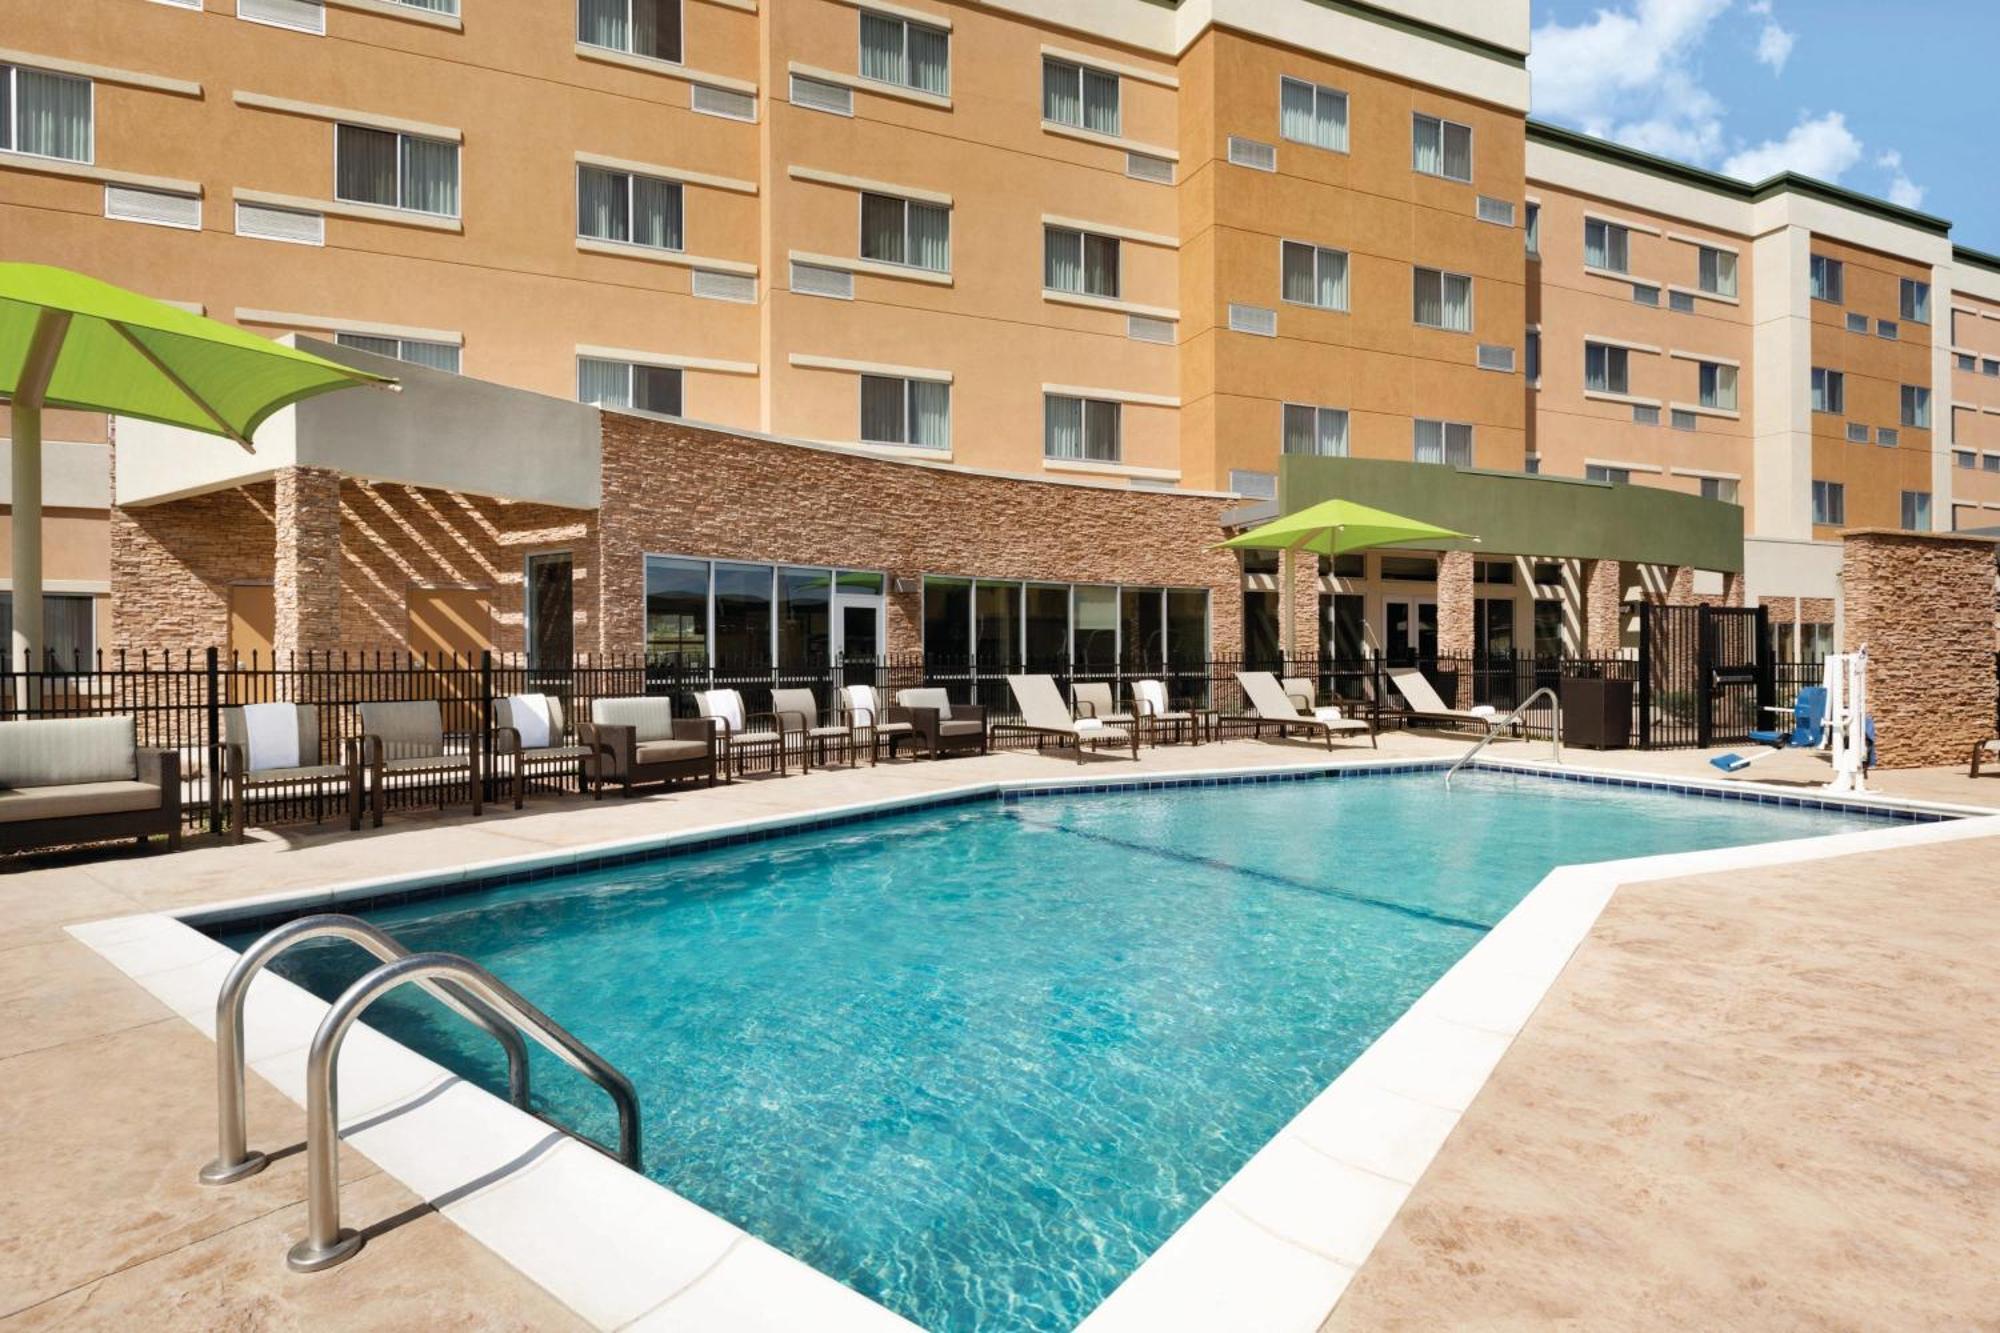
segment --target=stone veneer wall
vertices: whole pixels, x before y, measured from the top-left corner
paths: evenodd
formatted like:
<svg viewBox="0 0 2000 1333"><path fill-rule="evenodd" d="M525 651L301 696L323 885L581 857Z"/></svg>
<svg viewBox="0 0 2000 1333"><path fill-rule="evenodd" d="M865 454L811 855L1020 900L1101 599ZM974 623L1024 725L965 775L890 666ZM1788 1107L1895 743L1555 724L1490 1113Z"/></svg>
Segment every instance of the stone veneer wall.
<svg viewBox="0 0 2000 1333"><path fill-rule="evenodd" d="M1606 559L1586 561L1584 579L1584 612L1585 656L1598 658L1617 657L1622 649L1624 573L1620 561Z"/></svg>
<svg viewBox="0 0 2000 1333"><path fill-rule="evenodd" d="M229 585L272 582L276 532L273 482L263 482L157 505L129 508L114 505L110 511L111 647L131 650L227 648L229 640Z"/></svg>
<svg viewBox="0 0 2000 1333"><path fill-rule="evenodd" d="M1994 735L1996 703L1995 647L1993 634L1995 541L1965 536L1866 529L1843 533L1844 652L1868 647L1868 709L1876 721L1878 762L1888 768L1965 763L1974 743Z"/></svg>
<svg viewBox="0 0 2000 1333"><path fill-rule="evenodd" d="M274 597L273 656L287 661L295 653L336 649L340 646L341 536L340 476L336 470L319 467L287 467L274 476L275 526L273 573Z"/></svg>
<svg viewBox="0 0 2000 1333"><path fill-rule="evenodd" d="M599 517L603 577L600 583L601 650L636 650L643 645L644 555L662 553L886 570L893 579L918 580L925 574L1209 588L1212 648L1233 653L1242 643L1238 561L1219 549L1221 515L1235 501L1163 491L1047 483L895 462L769 441L608 411L603 414L604 507ZM921 648L922 593L915 589L888 595L887 646L894 653Z"/></svg>

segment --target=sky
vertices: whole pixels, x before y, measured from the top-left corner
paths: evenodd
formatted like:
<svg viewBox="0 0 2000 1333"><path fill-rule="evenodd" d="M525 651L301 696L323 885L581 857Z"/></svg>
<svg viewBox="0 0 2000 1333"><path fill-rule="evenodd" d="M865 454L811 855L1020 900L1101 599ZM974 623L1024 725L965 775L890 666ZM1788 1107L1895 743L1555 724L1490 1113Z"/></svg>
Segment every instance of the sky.
<svg viewBox="0 0 2000 1333"><path fill-rule="evenodd" d="M2000 253L2000 164L1988 123L1999 100L2000 3L1995 0L1534 0L1533 115L1654 153L1753 181L1788 169L1950 219L1956 243Z"/></svg>

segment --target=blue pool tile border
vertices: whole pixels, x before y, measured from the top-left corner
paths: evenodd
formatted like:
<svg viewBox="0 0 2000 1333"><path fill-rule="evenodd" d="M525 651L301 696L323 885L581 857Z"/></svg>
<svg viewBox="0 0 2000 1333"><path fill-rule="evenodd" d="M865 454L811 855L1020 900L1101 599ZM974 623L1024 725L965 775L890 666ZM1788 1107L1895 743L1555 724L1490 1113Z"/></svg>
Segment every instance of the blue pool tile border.
<svg viewBox="0 0 2000 1333"><path fill-rule="evenodd" d="M1450 760L1428 760L1121 780L1088 778L1010 786L996 790L990 786L780 822L752 829L689 834L657 845L579 856L555 863L493 872L461 880L442 879L409 888L341 898L334 906L288 906L235 914L204 914L196 928L210 935L271 928L312 912L332 910L356 913L493 890L595 870L669 860L699 853L876 821L910 813L977 804L1015 805L1024 801L1083 795L1123 794L1182 788L1210 788L1361 779L1444 770ZM1588 785L1654 790L1714 800L1864 815L1902 823L1929 823L1956 820L1960 815L1927 809L1877 805L1846 798L1799 796L1659 778L1549 769L1498 761L1476 761L1471 767L1486 772Z"/></svg>

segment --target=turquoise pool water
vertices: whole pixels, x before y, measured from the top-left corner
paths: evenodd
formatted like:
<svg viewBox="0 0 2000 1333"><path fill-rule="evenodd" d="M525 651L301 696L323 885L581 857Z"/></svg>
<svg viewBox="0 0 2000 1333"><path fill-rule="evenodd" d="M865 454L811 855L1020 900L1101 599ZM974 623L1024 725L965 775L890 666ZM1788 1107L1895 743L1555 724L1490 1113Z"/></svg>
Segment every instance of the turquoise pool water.
<svg viewBox="0 0 2000 1333"><path fill-rule="evenodd" d="M1324 781L978 802L365 913L412 948L459 951L481 962L621 1067L641 1092L646 1169L655 1179L932 1330L1071 1328L1555 865L1873 828L1869 818L1481 773L1462 774L1448 793L1435 772ZM373 1007L368 1022L502 1094L505 1070L491 1039L409 991ZM616 1124L603 1094L536 1050L539 1108L610 1142ZM352 947L322 941L289 954L279 970L330 998L365 968Z"/></svg>

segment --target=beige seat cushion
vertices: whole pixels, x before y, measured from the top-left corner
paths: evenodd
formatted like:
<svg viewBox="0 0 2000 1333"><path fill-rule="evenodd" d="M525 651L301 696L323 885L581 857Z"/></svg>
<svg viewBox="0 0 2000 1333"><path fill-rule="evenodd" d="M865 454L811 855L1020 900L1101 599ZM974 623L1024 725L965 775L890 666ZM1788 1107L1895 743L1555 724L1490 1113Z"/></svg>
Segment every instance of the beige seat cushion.
<svg viewBox="0 0 2000 1333"><path fill-rule="evenodd" d="M385 759L384 769L388 772L461 769L471 767L471 758L466 755L432 755Z"/></svg>
<svg viewBox="0 0 2000 1333"><path fill-rule="evenodd" d="M943 720L939 723L938 732L941 736L979 735L984 731L984 724L976 719L965 719L963 720Z"/></svg>
<svg viewBox="0 0 2000 1333"><path fill-rule="evenodd" d="M359 708L362 733L380 738L385 756L393 766L396 761L424 759L442 755L444 743L441 709L435 701L374 701L360 703Z"/></svg>
<svg viewBox="0 0 2000 1333"><path fill-rule="evenodd" d="M708 746L703 742L691 740L659 740L638 743L635 750L635 762L641 765L678 762L701 759L708 754Z"/></svg>
<svg viewBox="0 0 2000 1333"><path fill-rule="evenodd" d="M912 688L899 691L897 695L898 705L908 709L936 709L941 719L950 719L951 707L948 692L942 688Z"/></svg>
<svg viewBox="0 0 2000 1333"><path fill-rule="evenodd" d="M882 722L871 727L863 727L863 731L872 731L881 735L890 735L909 734L914 732L914 724L907 722Z"/></svg>
<svg viewBox="0 0 2000 1333"><path fill-rule="evenodd" d="M557 745L553 746L531 748L521 752L521 758L528 761L588 758L594 751L589 747L576 745Z"/></svg>
<svg viewBox="0 0 2000 1333"><path fill-rule="evenodd" d="M245 786L253 786L273 783L343 779L347 776L347 770L339 765L313 765L288 768L256 771L245 775Z"/></svg>
<svg viewBox="0 0 2000 1333"><path fill-rule="evenodd" d="M105 781L49 785L22 789L0 789L0 823L63 818L159 809L163 789L157 786L132 780Z"/></svg>
<svg viewBox="0 0 2000 1333"><path fill-rule="evenodd" d="M766 747L778 744L784 739L779 733L766 730L737 733L731 737L731 743L738 748L751 747Z"/></svg>
<svg viewBox="0 0 2000 1333"><path fill-rule="evenodd" d="M630 696L593 699L590 707L592 723L601 726L632 726L637 742L666 740L672 737L672 702L669 696Z"/></svg>
<svg viewBox="0 0 2000 1333"><path fill-rule="evenodd" d="M18 720L0 723L0 787L22 788L135 780L138 776L134 717L120 716Z"/></svg>

